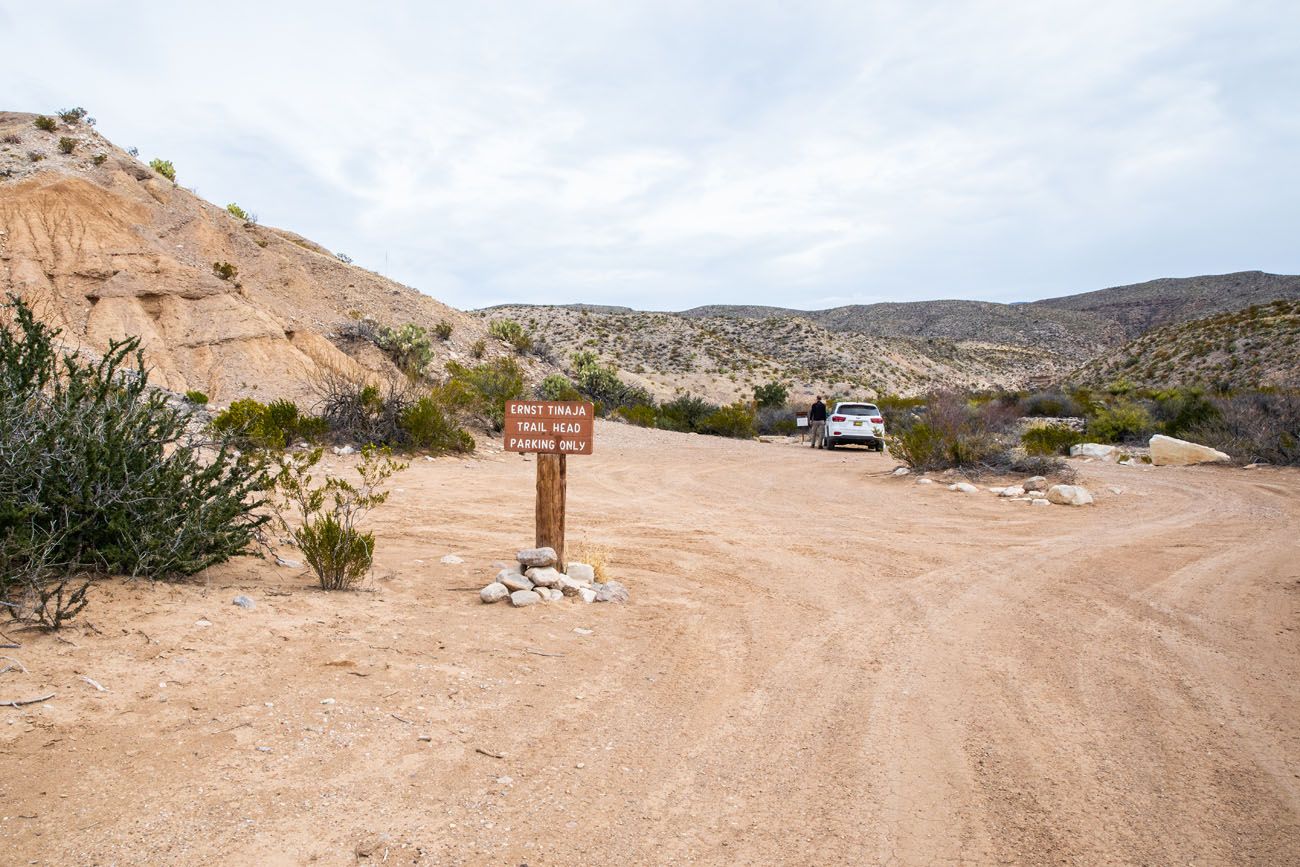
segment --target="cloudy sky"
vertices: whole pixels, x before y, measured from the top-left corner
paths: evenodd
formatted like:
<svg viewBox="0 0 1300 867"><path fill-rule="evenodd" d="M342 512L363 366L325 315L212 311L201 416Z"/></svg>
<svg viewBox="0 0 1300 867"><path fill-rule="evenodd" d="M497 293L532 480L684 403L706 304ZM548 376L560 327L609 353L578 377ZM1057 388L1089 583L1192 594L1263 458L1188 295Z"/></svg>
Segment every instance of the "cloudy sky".
<svg viewBox="0 0 1300 867"><path fill-rule="evenodd" d="M220 205L232 201L456 306L583 301L672 310L704 303L762 303L811 308L847 303L940 298L1026 300L1154 278L1253 269L1300 274L1300 3L1295 0L1005 0L850 2L330 2L116 3L0 0L0 109L43 111L84 104L115 143L175 161L181 183Z"/></svg>

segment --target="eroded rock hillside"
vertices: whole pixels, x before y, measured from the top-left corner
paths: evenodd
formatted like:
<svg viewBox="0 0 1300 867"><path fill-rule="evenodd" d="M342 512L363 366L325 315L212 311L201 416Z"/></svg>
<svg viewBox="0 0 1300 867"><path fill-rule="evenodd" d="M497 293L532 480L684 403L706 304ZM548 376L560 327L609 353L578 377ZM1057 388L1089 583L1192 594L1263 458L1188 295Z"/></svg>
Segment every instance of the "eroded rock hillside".
<svg viewBox="0 0 1300 867"><path fill-rule="evenodd" d="M63 328L66 341L101 352L111 340L139 334L155 382L174 391L201 390L220 404L240 396L312 400L315 383L325 371L336 370L359 376L394 372L386 357L368 342L339 340L337 330L351 318L368 315L384 325L451 323L450 339L435 342L436 365L454 357L469 358L469 347L486 336L485 323L413 289L341 261L325 249L293 233L247 222L181 188L106 140L84 121L58 121L55 130L38 130L33 114L0 113L0 292L18 293L35 305L46 320ZM509 350L489 338L487 356Z"/></svg>

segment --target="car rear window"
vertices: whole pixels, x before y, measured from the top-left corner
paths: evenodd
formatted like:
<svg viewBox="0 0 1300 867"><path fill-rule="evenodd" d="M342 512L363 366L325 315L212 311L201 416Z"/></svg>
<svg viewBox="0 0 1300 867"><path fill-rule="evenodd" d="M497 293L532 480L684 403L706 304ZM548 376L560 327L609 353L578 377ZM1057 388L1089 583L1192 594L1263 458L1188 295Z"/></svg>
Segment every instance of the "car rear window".
<svg viewBox="0 0 1300 867"><path fill-rule="evenodd" d="M879 411L877 407L873 405L863 404L842 404L836 408L835 413L846 415L871 416L879 415Z"/></svg>

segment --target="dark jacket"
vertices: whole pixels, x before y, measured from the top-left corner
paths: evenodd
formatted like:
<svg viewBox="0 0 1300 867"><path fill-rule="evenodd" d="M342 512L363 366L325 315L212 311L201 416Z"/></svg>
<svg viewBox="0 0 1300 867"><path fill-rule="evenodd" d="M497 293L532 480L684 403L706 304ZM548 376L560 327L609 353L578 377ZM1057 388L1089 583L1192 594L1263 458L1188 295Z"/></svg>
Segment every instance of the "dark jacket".
<svg viewBox="0 0 1300 867"><path fill-rule="evenodd" d="M810 422L825 421L827 418L827 409L824 403L820 401L815 401L811 407L808 416Z"/></svg>

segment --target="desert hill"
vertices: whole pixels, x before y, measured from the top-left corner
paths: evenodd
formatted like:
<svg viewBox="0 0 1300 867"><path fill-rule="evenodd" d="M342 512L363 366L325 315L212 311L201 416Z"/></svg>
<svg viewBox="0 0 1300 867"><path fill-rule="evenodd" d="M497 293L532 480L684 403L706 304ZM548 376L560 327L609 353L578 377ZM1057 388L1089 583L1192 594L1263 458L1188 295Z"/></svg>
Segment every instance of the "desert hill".
<svg viewBox="0 0 1300 867"><path fill-rule="evenodd" d="M1121 379L1139 387L1199 386L1226 389L1269 387L1300 389L1300 301L1284 299L1157 328L1109 353L1104 354L1084 365L1070 379L1083 385L1104 386Z"/></svg>
<svg viewBox="0 0 1300 867"><path fill-rule="evenodd" d="M1281 298L1300 299L1300 276L1269 274L1258 270L1218 275L1209 275L1186 278L1166 278L1034 302L1027 307L1091 314L1119 325L1130 339L1152 329L1235 310Z"/></svg>
<svg viewBox="0 0 1300 867"><path fill-rule="evenodd" d="M129 334L140 335L154 381L174 391L201 390L220 403L243 395L311 400L313 382L328 368L359 375L392 371L386 357L368 342L339 340L337 328L351 317L370 316L383 325L452 323L450 340L434 342L439 361L469 356L469 347L487 334L482 321L363 268L344 263L322 247L291 232L246 222L175 184L106 140L84 121L60 122L54 131L42 131L33 124L37 115L0 112L0 293L18 293L36 305L46 319L64 329L64 339L96 351ZM488 340L488 355L507 351L498 341ZM232 265L225 279L213 272L216 263Z"/></svg>

